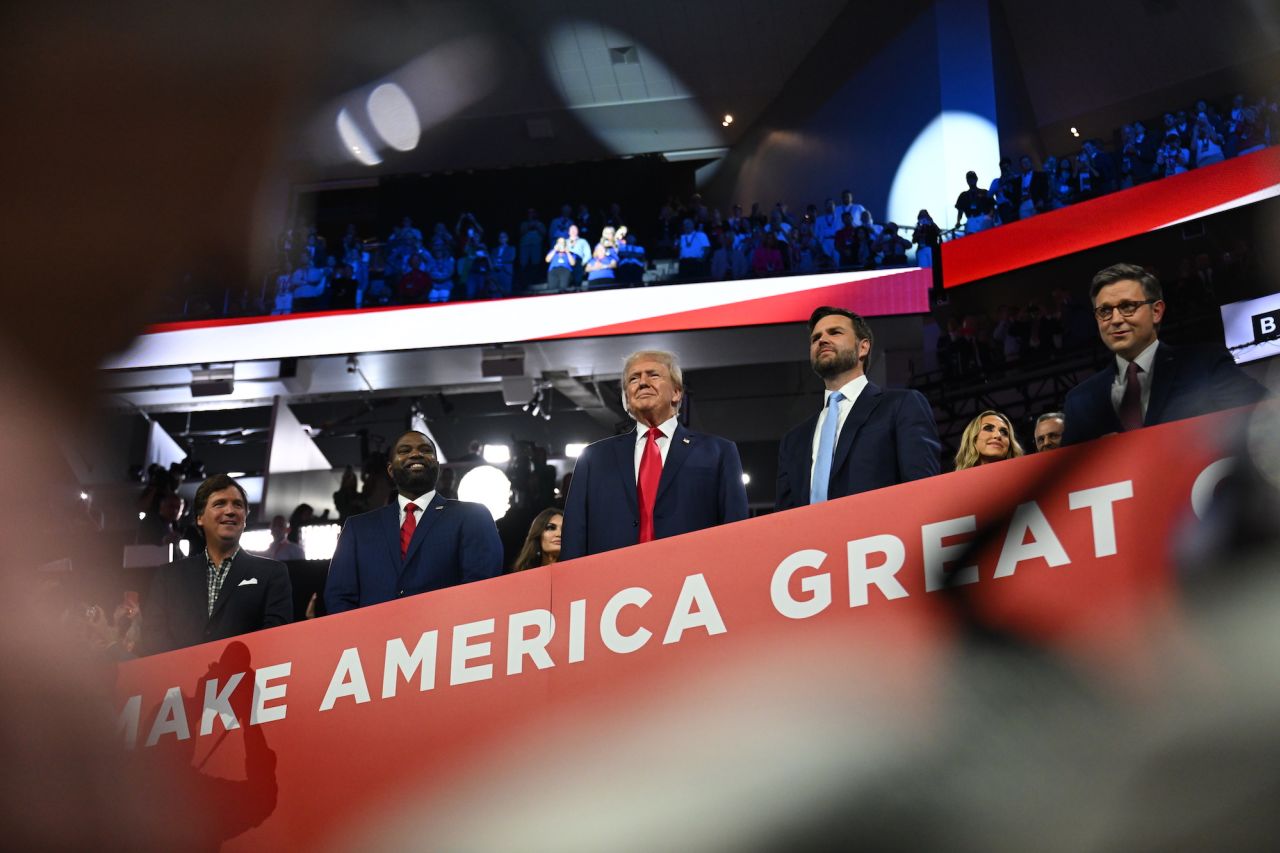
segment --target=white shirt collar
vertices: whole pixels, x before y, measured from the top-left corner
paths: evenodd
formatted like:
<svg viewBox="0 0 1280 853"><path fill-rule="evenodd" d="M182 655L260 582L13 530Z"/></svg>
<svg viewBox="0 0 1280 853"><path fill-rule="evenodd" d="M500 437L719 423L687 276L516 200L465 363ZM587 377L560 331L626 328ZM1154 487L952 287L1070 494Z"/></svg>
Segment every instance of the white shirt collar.
<svg viewBox="0 0 1280 853"><path fill-rule="evenodd" d="M678 424L678 413L657 426L662 433L664 438L671 439ZM636 439L638 443L643 443L650 428L648 426L637 421Z"/></svg>
<svg viewBox="0 0 1280 853"><path fill-rule="evenodd" d="M1144 374L1150 374L1159 341L1156 339L1133 360L1139 367ZM1117 354L1116 358L1117 372L1120 380L1124 379L1130 362Z"/></svg>
<svg viewBox="0 0 1280 853"><path fill-rule="evenodd" d="M436 490L432 490L411 501L401 494L397 494L397 498L399 503L399 510L402 517L405 514L407 505L411 503L415 504L418 508L419 513L424 512L436 495Z"/></svg>
<svg viewBox="0 0 1280 853"><path fill-rule="evenodd" d="M842 393L847 401L855 401L864 387L868 384L868 380L865 374L861 374L837 390ZM828 390L824 394L824 408L825 408L833 391Z"/></svg>

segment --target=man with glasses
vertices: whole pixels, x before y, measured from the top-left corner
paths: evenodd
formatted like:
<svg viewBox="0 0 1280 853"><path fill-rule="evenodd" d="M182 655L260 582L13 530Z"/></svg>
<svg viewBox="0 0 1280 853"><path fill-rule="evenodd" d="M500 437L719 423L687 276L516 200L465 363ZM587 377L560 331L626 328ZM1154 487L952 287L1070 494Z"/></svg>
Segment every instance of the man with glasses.
<svg viewBox="0 0 1280 853"><path fill-rule="evenodd" d="M1064 446L1111 434L1258 402L1266 390L1242 371L1222 346L1172 346L1158 341L1158 331L1165 309L1160 283L1156 277L1135 264L1115 264L1095 274L1090 288L1091 299L1103 343L1115 354L1115 363L1070 391L1066 397Z"/></svg>

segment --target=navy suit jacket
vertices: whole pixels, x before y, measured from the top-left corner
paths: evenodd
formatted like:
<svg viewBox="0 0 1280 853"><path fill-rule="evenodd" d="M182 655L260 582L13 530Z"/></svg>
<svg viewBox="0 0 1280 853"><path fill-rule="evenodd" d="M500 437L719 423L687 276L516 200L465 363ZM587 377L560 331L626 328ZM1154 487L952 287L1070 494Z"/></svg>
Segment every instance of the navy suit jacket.
<svg viewBox="0 0 1280 853"><path fill-rule="evenodd" d="M1159 342L1152 366L1151 388L1144 420L1144 427L1187 418L1257 402L1265 395L1265 388L1241 370L1222 346L1173 346ZM1065 418L1063 445L1078 443L1121 431L1119 419L1111 400L1111 387L1118 375L1114 359L1109 367L1081 383L1067 394L1064 410Z"/></svg>
<svg viewBox="0 0 1280 853"><path fill-rule="evenodd" d="M495 576L502 572L503 550L491 513L480 504L444 499L437 493L421 514L404 559L400 553L400 523L398 502L347 519L329 568L323 599L330 614Z"/></svg>
<svg viewBox="0 0 1280 853"><path fill-rule="evenodd" d="M202 546L197 553L156 570L144 608L142 651L149 654L220 640L291 622L293 618L292 590L288 571L284 564L240 550L229 567L211 616L208 611L208 587L207 560Z"/></svg>
<svg viewBox="0 0 1280 853"><path fill-rule="evenodd" d="M660 539L744 519L749 515L739 452L733 442L717 436L692 432L677 424L664 464L654 505L654 534ZM566 560L637 544L639 515L635 463L635 430L590 444L583 452L575 466L564 513L561 559Z"/></svg>
<svg viewBox="0 0 1280 853"><path fill-rule="evenodd" d="M856 399L840 431L836 445L828 488L828 498L833 499L940 474L940 444L930 404L919 391L908 389L883 389L869 381ZM820 414L821 410L787 433L780 443L775 507L779 510L809 505L814 433Z"/></svg>

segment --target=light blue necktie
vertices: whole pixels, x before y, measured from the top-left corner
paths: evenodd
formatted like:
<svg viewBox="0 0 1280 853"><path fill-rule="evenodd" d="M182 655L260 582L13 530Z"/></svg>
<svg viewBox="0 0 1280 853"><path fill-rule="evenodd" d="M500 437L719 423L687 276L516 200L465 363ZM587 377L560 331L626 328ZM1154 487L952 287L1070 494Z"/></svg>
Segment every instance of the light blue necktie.
<svg viewBox="0 0 1280 853"><path fill-rule="evenodd" d="M843 392L838 391L831 394L827 401L826 414L820 436L811 485L810 505L826 501L828 497L828 487L839 425L839 403L845 399Z"/></svg>

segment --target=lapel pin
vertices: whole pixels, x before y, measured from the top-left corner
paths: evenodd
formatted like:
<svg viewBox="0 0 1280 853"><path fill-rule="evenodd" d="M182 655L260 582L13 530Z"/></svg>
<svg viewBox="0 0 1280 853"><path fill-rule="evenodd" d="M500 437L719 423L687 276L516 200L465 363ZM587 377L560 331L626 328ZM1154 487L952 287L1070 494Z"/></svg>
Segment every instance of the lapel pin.
<svg viewBox="0 0 1280 853"><path fill-rule="evenodd" d="M682 440L682 442L687 445L691 443L689 438L685 436Z"/></svg>

